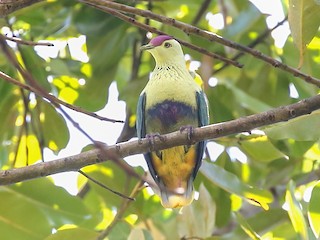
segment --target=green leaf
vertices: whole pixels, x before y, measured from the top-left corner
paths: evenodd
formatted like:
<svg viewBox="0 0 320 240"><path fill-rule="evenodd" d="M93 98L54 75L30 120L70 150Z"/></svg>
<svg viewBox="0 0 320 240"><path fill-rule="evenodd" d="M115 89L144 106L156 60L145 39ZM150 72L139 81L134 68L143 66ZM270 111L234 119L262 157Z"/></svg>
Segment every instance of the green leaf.
<svg viewBox="0 0 320 240"><path fill-rule="evenodd" d="M131 31L127 31L130 25L109 15L91 8L84 7L76 14L75 18L77 21L76 25L82 34L86 34L87 53L90 59L90 63L92 68L92 76L85 79L86 81L85 85L79 89L79 97L76 101L75 104L83 107L91 111L95 111L100 109L105 106L107 99L109 85L114 81L119 63L134 39L135 32Z"/></svg>
<svg viewBox="0 0 320 240"><path fill-rule="evenodd" d="M319 202L320 196L320 181L318 181L314 188L313 188L310 200L308 210L308 218L313 232L316 237L319 238L320 232L320 206Z"/></svg>
<svg viewBox="0 0 320 240"><path fill-rule="evenodd" d="M101 183L110 188L123 194L128 195L133 188L137 184L137 179L129 176L124 170L111 161L102 164L85 167L83 170L90 176ZM118 207L121 202L121 197L101 187L96 184L89 181L90 185L95 192L97 194L103 199L106 205L110 208L114 207Z"/></svg>
<svg viewBox="0 0 320 240"><path fill-rule="evenodd" d="M69 140L69 131L64 118L58 113L54 107L53 107L48 103L43 101L41 104L40 108L42 113L41 112L40 118L41 126L42 128L46 146L56 153L57 153L66 146Z"/></svg>
<svg viewBox="0 0 320 240"><path fill-rule="evenodd" d="M122 221L124 222L118 222L114 227L111 232L108 236L108 240L127 240L131 230L131 226L126 222Z"/></svg>
<svg viewBox="0 0 320 240"><path fill-rule="evenodd" d="M231 83L225 83L227 86L233 93L235 97L242 107L247 109L255 113L256 112L261 112L266 111L271 109L272 107L264 103L258 99L251 96L241 89Z"/></svg>
<svg viewBox="0 0 320 240"><path fill-rule="evenodd" d="M245 4L241 5L247 9L242 9L237 17L223 32L223 36L227 38L233 38L238 35L238 39L243 33L249 31L258 20L261 19L261 14L254 4L250 3L252 2L246 2L249 4Z"/></svg>
<svg viewBox="0 0 320 240"><path fill-rule="evenodd" d="M291 120L287 122L277 124L263 130L269 138L280 140L281 139L286 139L291 138L300 141L314 141L320 139L320 120L319 122L320 115L320 111L316 111L309 115L305 115Z"/></svg>
<svg viewBox="0 0 320 240"><path fill-rule="evenodd" d="M201 166L200 171L214 184L220 187L229 192L240 196L248 200L255 205L259 205L265 209L269 209L268 204L272 202L273 200L272 194L269 191L260 189L246 184L240 181L237 176L227 171L220 167L215 164L204 161Z"/></svg>
<svg viewBox="0 0 320 240"><path fill-rule="evenodd" d="M66 229L60 230L44 239L45 240L59 240L68 239L87 240L96 240L99 235L99 233L98 232L83 228L77 228Z"/></svg>
<svg viewBox="0 0 320 240"><path fill-rule="evenodd" d="M153 239L151 235L147 230L139 228L135 228L133 229L132 229L128 237L128 240L151 240Z"/></svg>
<svg viewBox="0 0 320 240"><path fill-rule="evenodd" d="M1 239L38 240L44 239L47 235L51 233L52 226L48 222L45 215L38 206L39 205L35 204L26 197L16 192L11 190L7 187L0 187L0 197L1 201L0 208L0 223Z"/></svg>
<svg viewBox="0 0 320 240"><path fill-rule="evenodd" d="M36 82L43 88L47 91L50 91L51 87L47 79L47 73L45 69L46 63L34 50L32 47L28 46L19 45L19 51L20 53L26 68L31 74Z"/></svg>
<svg viewBox="0 0 320 240"><path fill-rule="evenodd" d="M65 224L86 224L88 227L88 223L93 220L96 223L100 220L91 215L91 214L86 207L79 198L71 195L64 189L60 187L55 186L48 178L42 178L30 181L29 181L14 185L9 188L7 187L2 190L6 192L12 194L17 198L35 207L42 212L46 219L45 222L52 227L57 228ZM37 186L36 188L33 186Z"/></svg>
<svg viewBox="0 0 320 240"><path fill-rule="evenodd" d="M274 146L269 140L266 136L258 136L254 137L250 136L248 139L242 140L239 143L241 149L246 153L254 160L260 161L263 162L269 162L279 158L286 156Z"/></svg>
<svg viewBox="0 0 320 240"><path fill-rule="evenodd" d="M48 178L42 178L7 187L0 187L0 197L1 201L0 208L0 222L1 238L5 239L30 240L40 240L51 234L53 228L58 228L66 223L71 224L79 224L87 227L94 226L98 223L98 219L91 214L77 197L71 196L63 189L54 185Z"/></svg>
<svg viewBox="0 0 320 240"><path fill-rule="evenodd" d="M181 210L181 214L178 215L178 227L179 235L186 238L194 236L201 238L207 237L211 235L215 227L215 223L216 207L215 203L212 199L208 191L202 183L199 190L199 199L194 201L191 205L185 207ZM194 226L191 229L190 226Z"/></svg>
<svg viewBox="0 0 320 240"><path fill-rule="evenodd" d="M308 236L308 231L307 226L301 207L294 194L295 189L295 185L293 181L291 180L288 184L286 193L285 198L285 200L288 206L288 213L291 221L296 233L300 236L300 239L309 239Z"/></svg>
<svg viewBox="0 0 320 240"><path fill-rule="evenodd" d="M299 66L302 66L303 57L305 52L306 46L313 38L315 36L320 24L319 18L320 4L313 0L289 0L288 19L291 32L295 45L297 46L300 52L300 61Z"/></svg>
<svg viewBox="0 0 320 240"><path fill-rule="evenodd" d="M238 222L243 230L250 238L250 239L257 240L261 239L259 235L254 231L250 225L246 220L240 213L236 212L235 215Z"/></svg>
<svg viewBox="0 0 320 240"><path fill-rule="evenodd" d="M15 127L15 123L16 119L19 115L19 105L18 103L20 99L20 97L16 88L12 86L12 85L5 82L0 82L0 94L1 98L0 105L0 142L11 139L11 138L14 133Z"/></svg>

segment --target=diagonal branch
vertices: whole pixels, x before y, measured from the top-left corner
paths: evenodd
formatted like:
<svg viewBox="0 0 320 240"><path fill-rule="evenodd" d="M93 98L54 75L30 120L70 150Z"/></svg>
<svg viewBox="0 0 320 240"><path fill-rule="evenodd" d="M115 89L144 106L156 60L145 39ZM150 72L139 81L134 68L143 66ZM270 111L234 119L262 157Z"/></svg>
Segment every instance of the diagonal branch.
<svg viewBox="0 0 320 240"><path fill-rule="evenodd" d="M19 80L14 79L1 71L0 72L0 78L9 82L17 86L26 90L34 92L37 95L46 99L54 105L54 106L59 108L60 106L61 105L73 110L104 121L109 121L115 123L123 123L123 121L121 120L117 120L104 117L92 112L87 111L84 109L80 107L70 104L67 103L57 98L53 95L47 92L39 86L37 85L35 80L33 79L29 73L24 70L8 51L7 46L4 40L6 39L1 33L0 35L0 46L7 56L9 60L10 60L14 63L13 64L20 72L25 73L25 77L30 80L31 80L30 83L34 83L34 84L30 84L28 85L18 81Z"/></svg>
<svg viewBox="0 0 320 240"><path fill-rule="evenodd" d="M40 2L44 0L1 0L0 3L0 17L4 17L8 15L13 12L25 7L29 6L38 2Z"/></svg>
<svg viewBox="0 0 320 240"><path fill-rule="evenodd" d="M20 38L14 37L15 36L11 37L7 36L8 35L3 35L3 37L7 40L14 42L18 44L20 44L32 46L46 46L50 47L55 45L54 44L49 42L36 42L32 41L24 40Z"/></svg>
<svg viewBox="0 0 320 240"><path fill-rule="evenodd" d="M313 77L302 72L297 69L287 65L281 62L266 55L259 51L224 38L223 37L211 32L203 30L199 28L183 22L179 21L175 19L156 14L148 10L144 10L118 3L108 0L78 0L81 2L88 3L94 5L101 6L114 9L123 12L141 16L147 18L160 22L164 24L172 26L179 29L189 35L190 34L196 35L213 42L216 42L221 44L232 48L249 54L271 65L284 71L292 74L293 76L298 77L309 83L310 83L320 88L320 79Z"/></svg>
<svg viewBox="0 0 320 240"><path fill-rule="evenodd" d="M117 156L119 159L131 155L144 153L149 151L149 143L147 139L142 139L109 146L102 147L72 156L48 162L44 162L33 165L20 168L0 171L0 185L7 185L31 179L50 175L61 172L73 171L77 171L83 167L108 160L105 156ZM305 99L293 104L272 109L271 110L226 122L207 126L200 128L195 128L191 141L196 142L208 139L212 139L242 132L247 132L256 128L292 119L300 116L309 114L314 111L320 108L320 94L309 98ZM154 145L154 150L158 150L191 143L188 139L188 133L177 131L166 135L161 138L155 138Z"/></svg>
<svg viewBox="0 0 320 240"><path fill-rule="evenodd" d="M135 19L124 14L111 8L101 6L97 6L93 4L89 3L86 3L89 5L95 8L110 14L114 16L140 28L147 31L155 33L159 35L165 35L167 34L157 29L146 24L140 22ZM215 59L217 59L224 62L229 65L229 64L239 68L243 68L243 64L227 58L215 53L213 53L205 49L192 44L186 41L179 39L179 43L191 49L201 53L209 56Z"/></svg>

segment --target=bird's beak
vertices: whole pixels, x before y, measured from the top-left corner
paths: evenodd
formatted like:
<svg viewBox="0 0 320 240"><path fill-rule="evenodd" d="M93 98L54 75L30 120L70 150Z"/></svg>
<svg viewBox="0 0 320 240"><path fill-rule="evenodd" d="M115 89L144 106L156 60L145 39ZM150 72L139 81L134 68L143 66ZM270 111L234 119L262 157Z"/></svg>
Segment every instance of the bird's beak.
<svg viewBox="0 0 320 240"><path fill-rule="evenodd" d="M141 51L153 49L154 47L156 47L151 44L146 44L148 45L144 45L140 47L140 49Z"/></svg>

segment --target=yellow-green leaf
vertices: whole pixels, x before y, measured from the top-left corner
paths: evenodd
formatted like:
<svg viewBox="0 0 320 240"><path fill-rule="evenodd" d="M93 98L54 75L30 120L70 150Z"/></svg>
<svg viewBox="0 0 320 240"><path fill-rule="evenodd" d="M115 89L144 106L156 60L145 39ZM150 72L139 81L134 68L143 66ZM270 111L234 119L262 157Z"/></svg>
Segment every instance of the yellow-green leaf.
<svg viewBox="0 0 320 240"><path fill-rule="evenodd" d="M201 166L200 171L212 182L218 186L231 193L236 194L248 200L252 204L261 206L263 209L268 210L269 206L267 205L273 201L272 195L269 191L250 186L241 181L237 176L229 172L215 164L206 162L204 161Z"/></svg>
<svg viewBox="0 0 320 240"><path fill-rule="evenodd" d="M210 237L215 227L216 205L212 198L210 194L203 184L201 184L199 190L199 199L194 201L191 205L185 207L181 210L181 214L178 215L178 227L179 235L186 238L194 236L201 238ZM190 226L194 226L191 229Z"/></svg>
<svg viewBox="0 0 320 240"><path fill-rule="evenodd" d="M285 200L288 206L288 214L290 218L292 224L294 228L296 233L300 236L300 239L309 239L308 236L308 232L307 225L305 221L304 215L303 215L301 207L294 194L295 189L295 185L293 181L291 180L288 185L285 197Z"/></svg>
<svg viewBox="0 0 320 240"><path fill-rule="evenodd" d="M248 154L251 158L258 161L267 162L275 160L285 156L282 152L277 149L269 140L267 136L259 136L257 137L248 139L240 142L241 144L240 146L242 150Z"/></svg>
<svg viewBox="0 0 320 240"><path fill-rule="evenodd" d="M318 181L316 185L314 187L312 191L312 193L309 205L308 214L308 218L313 232L316 237L319 238L320 232L320 206L319 202L320 196L320 181Z"/></svg>
<svg viewBox="0 0 320 240"><path fill-rule="evenodd" d="M243 230L250 238L254 240L258 240L262 238L253 230L253 229L246 220L240 213L236 212L235 215L238 222Z"/></svg>
<svg viewBox="0 0 320 240"><path fill-rule="evenodd" d="M317 111L309 115L302 116L298 118L293 119L287 122L281 123L274 125L269 128L265 129L264 131L270 138L275 139L286 139L290 138L294 139L298 141L312 141L320 139L320 120L319 122L320 115L320 111Z"/></svg>
<svg viewBox="0 0 320 240"><path fill-rule="evenodd" d="M320 4L313 0L289 0L288 19L292 37L295 44L298 48L300 52L300 59L299 66L301 67L303 63L303 57L307 44L312 40L316 33L320 25L320 19L319 14L320 8Z"/></svg>

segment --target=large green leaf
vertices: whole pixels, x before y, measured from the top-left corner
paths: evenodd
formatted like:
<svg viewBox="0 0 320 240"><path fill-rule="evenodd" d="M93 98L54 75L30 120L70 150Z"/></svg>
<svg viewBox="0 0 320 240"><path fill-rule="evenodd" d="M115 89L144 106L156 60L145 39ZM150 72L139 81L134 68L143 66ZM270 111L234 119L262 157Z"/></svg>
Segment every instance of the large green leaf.
<svg viewBox="0 0 320 240"><path fill-rule="evenodd" d="M28 46L19 46L19 51L23 60L23 62L26 68L31 74L36 83L40 85L44 90L49 91L50 91L51 87L47 79L47 73L45 69L46 63L43 59L38 56L32 47Z"/></svg>
<svg viewBox="0 0 320 240"><path fill-rule="evenodd" d="M233 92L237 100L243 108L246 108L251 111L255 113L260 112L266 111L271 109L272 107L264 103L258 99L251 96L244 91L238 88L230 83L226 83L226 84Z"/></svg>
<svg viewBox="0 0 320 240"><path fill-rule="evenodd" d="M122 222L118 222L114 227L111 232L108 236L108 239L111 240L127 240L128 237L131 231L131 227L127 222L123 221Z"/></svg>
<svg viewBox="0 0 320 240"><path fill-rule="evenodd" d="M87 53L90 59L90 65L92 69L92 76L86 78L86 84L79 89L79 97L75 103L77 105L82 106L89 110L94 111L101 109L106 103L109 86L114 79L117 71L118 64L132 42L135 33L128 31L129 25L126 23L111 16L90 8L80 8L79 12L76 14L75 18L77 21L76 25L81 33L86 35Z"/></svg>
<svg viewBox="0 0 320 240"><path fill-rule="evenodd" d="M199 190L199 199L195 201L190 205L183 208L180 215L178 215L178 225L179 235L182 237L189 237L196 236L200 238L207 237L211 235L215 227L216 206L210 195L208 191L202 183ZM194 227L190 228L191 224Z"/></svg>
<svg viewBox="0 0 320 240"><path fill-rule="evenodd" d="M204 161L201 166L200 171L214 184L218 186L231 193L233 193L246 199L253 203L258 204L265 209L269 208L268 204L272 202L273 200L272 194L269 191L260 189L246 184L241 181L237 176L212 163L209 163Z"/></svg>
<svg viewBox="0 0 320 240"><path fill-rule="evenodd" d="M10 187L0 187L0 194L1 201L0 208L0 225L1 235L3 239L15 239L20 240L43 239L51 233L53 228L58 228L66 223L71 224L77 224L91 226L87 224L94 218L78 198L70 195L63 189L54 185L49 179L43 178L14 185ZM98 219L94 219L96 224Z"/></svg>
<svg viewBox="0 0 320 240"><path fill-rule="evenodd" d="M274 146L266 136L254 136L250 136L246 138L246 137L239 142L239 147L246 153L250 156L251 159L258 161L264 162L268 162L284 157L285 155Z"/></svg>
<svg viewBox="0 0 320 240"><path fill-rule="evenodd" d="M236 214L235 212L236 218L238 222L243 230L251 239L255 240L259 240L261 239L259 235L254 231L250 225L246 220L240 213L236 212Z"/></svg>
<svg viewBox="0 0 320 240"><path fill-rule="evenodd" d="M18 103L20 98L18 89L9 84L5 82L1 81L0 84L0 94L1 98L0 105L0 141L7 140L11 139L12 136L16 126L15 125L16 119L19 115L19 105Z"/></svg>
<svg viewBox="0 0 320 240"><path fill-rule="evenodd" d="M56 109L46 102L41 102L41 107L40 105L41 113L40 120L44 138L46 146L50 148L52 150L57 153L58 152L66 146L69 140L69 131L67 127L65 119L58 113Z"/></svg>
<svg viewBox="0 0 320 240"><path fill-rule="evenodd" d="M251 217L247 219L246 223L250 228L255 230L255 232L261 236L266 232L272 233L275 238L286 239L296 239L296 236L291 225L287 224L288 220L288 216L284 210L280 208L274 208L264 212L260 212ZM253 240L243 230L241 226L237 223L237 227L231 231L228 231L228 233L221 236L206 238L206 240L240 240L238 239L245 240Z"/></svg>
<svg viewBox="0 0 320 240"><path fill-rule="evenodd" d="M47 235L51 233L52 227L48 222L45 215L38 206L39 205L31 203L27 198L20 194L5 187L0 187L0 196L1 200L0 209L0 224L1 238L6 239L29 240L39 240L44 239Z"/></svg>
<svg viewBox="0 0 320 240"><path fill-rule="evenodd" d="M152 236L150 234L147 230L138 228L133 228L135 229L132 229L128 237L128 240L153 240Z"/></svg>
<svg viewBox="0 0 320 240"><path fill-rule="evenodd" d="M320 122L319 120L320 114L319 110L308 115L305 115L291 120L287 122L277 124L272 126L265 129L264 130L268 137L274 139L286 139L291 138L298 141L317 141L320 137Z"/></svg>
<svg viewBox="0 0 320 240"><path fill-rule="evenodd" d="M108 187L114 190L124 194L129 195L136 184L138 180L135 178L127 174L125 170L121 168L111 161L106 162L108 163L100 164L97 166L90 166L83 169L87 174L96 180ZM95 192L97 194L103 199L106 205L110 208L114 207L118 207L121 202L122 198L119 196L101 187L94 183L89 181L90 185Z"/></svg>
<svg viewBox="0 0 320 240"><path fill-rule="evenodd" d="M300 237L300 239L309 239L308 236L308 231L306 222L300 205L295 196L295 185L293 181L289 181L288 188L285 197L288 208L288 213L293 226L296 232Z"/></svg>
<svg viewBox="0 0 320 240"><path fill-rule="evenodd" d="M96 240L99 235L99 233L95 231L90 230L85 228L77 228L79 227L75 228L65 229L60 230L44 239L45 240L57 240L68 239L87 240Z"/></svg>
<svg viewBox="0 0 320 240"><path fill-rule="evenodd" d="M305 52L306 46L312 39L315 35L320 25L319 16L318 14L320 10L320 5L318 1L312 0L289 0L289 9L288 16L289 24L292 36L294 41L300 52L300 66L302 65L303 57Z"/></svg>
<svg viewBox="0 0 320 240"><path fill-rule="evenodd" d="M318 181L314 188L313 188L310 200L308 210L308 218L313 232L316 237L319 238L320 232L320 206L319 202L320 196L320 181Z"/></svg>
<svg viewBox="0 0 320 240"><path fill-rule="evenodd" d="M94 216L93 217L86 207L79 198L71 195L64 189L60 187L55 186L50 180L46 178L42 178L19 184L14 185L10 188L6 188L6 191L14 193L18 197L28 202L38 208L44 214L47 219L48 224L49 224L53 227L58 228L65 224L72 224L87 225L93 220L97 223L98 219ZM36 184L37 188L33 188Z"/></svg>

